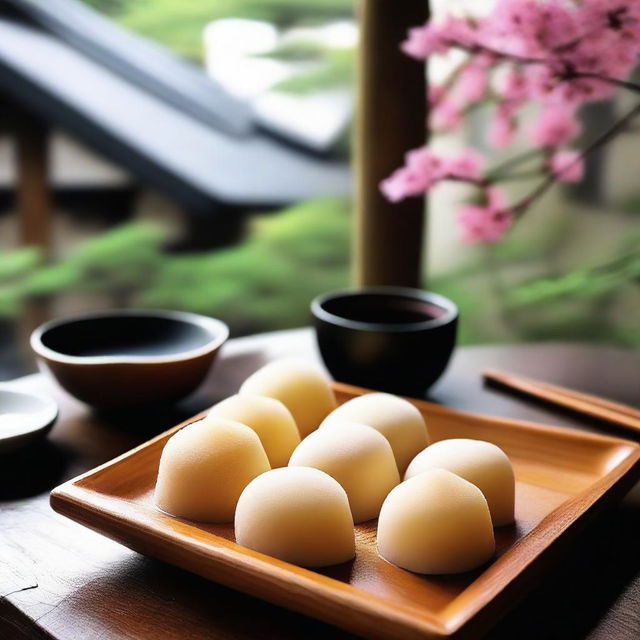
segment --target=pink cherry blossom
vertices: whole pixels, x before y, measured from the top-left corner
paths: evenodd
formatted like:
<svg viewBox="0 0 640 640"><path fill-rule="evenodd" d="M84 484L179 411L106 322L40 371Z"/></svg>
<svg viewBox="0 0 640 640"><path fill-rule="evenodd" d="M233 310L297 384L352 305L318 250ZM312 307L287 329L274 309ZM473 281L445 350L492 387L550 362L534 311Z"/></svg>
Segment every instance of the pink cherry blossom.
<svg viewBox="0 0 640 640"><path fill-rule="evenodd" d="M461 125L463 119L463 115L460 107L449 95L439 101L434 107L430 114L430 122L432 129L445 131L454 129Z"/></svg>
<svg viewBox="0 0 640 640"><path fill-rule="evenodd" d="M524 103L529 96L530 85L529 84L527 75L522 69L509 69L501 78L496 89L503 101L506 101L520 105Z"/></svg>
<svg viewBox="0 0 640 640"><path fill-rule="evenodd" d="M448 43L454 42L467 47L471 47L477 42L478 36L477 29L474 23L466 18L456 16L449 14L441 21L439 28L440 33L443 40Z"/></svg>
<svg viewBox="0 0 640 640"><path fill-rule="evenodd" d="M502 239L513 223L513 214L501 206L505 195L494 190L494 194L489 194L487 204L483 205L468 204L462 208L458 218L462 228L463 240L468 243L494 243Z"/></svg>
<svg viewBox="0 0 640 640"><path fill-rule="evenodd" d="M571 150L561 150L554 153L549 160L550 169L558 180L565 182L579 182L582 178L584 169L583 165L583 161L579 152Z"/></svg>
<svg viewBox="0 0 640 640"><path fill-rule="evenodd" d="M381 191L390 202L398 202L410 196L416 196L424 193L427 188L427 184L423 177L417 172L406 167L402 167L394 172L391 176L387 178L380 183L380 187Z"/></svg>
<svg viewBox="0 0 640 640"><path fill-rule="evenodd" d="M499 104L493 115L487 134L489 143L493 146L499 148L506 147L513 141L515 129L515 123L513 118L509 109Z"/></svg>
<svg viewBox="0 0 640 640"><path fill-rule="evenodd" d="M444 97L447 93L448 89L445 86L433 84L429 84L427 94L427 101L429 105L433 106L440 102Z"/></svg>
<svg viewBox="0 0 640 640"><path fill-rule="evenodd" d="M577 136L580 130L580 126L576 121L572 110L566 108L554 107L544 109L530 131L530 138L533 144L540 147L554 147L562 145L570 141Z"/></svg>
<svg viewBox="0 0 640 640"><path fill-rule="evenodd" d="M399 169L381 183L380 187L385 196L391 201L396 202L410 196L423 194L427 190L444 177L446 169L445 164L441 158L426 147L409 151L405 157L405 166Z"/></svg>
<svg viewBox="0 0 640 640"><path fill-rule="evenodd" d="M576 12L569 7L569 3L559 2L540 2L536 0L498 0L490 16L482 21L480 32L480 40L498 50L509 54L535 57L545 53L551 48L564 44L577 36L579 26L576 19Z"/></svg>
<svg viewBox="0 0 640 640"><path fill-rule="evenodd" d="M482 173L485 163L484 157L477 151L471 147L463 150L454 156L444 161L445 170L446 174L462 179L471 180L478 180L482 177Z"/></svg>
<svg viewBox="0 0 640 640"><path fill-rule="evenodd" d="M607 0L583 0L580 13L585 27L606 29L618 34L621 39L637 39L640 34L640 5L634 1L629 2L624 0L615 1Z"/></svg>
<svg viewBox="0 0 640 640"><path fill-rule="evenodd" d="M453 51L466 56L447 81L429 88L430 128L437 131L451 131L461 126L466 111L481 100L495 106L487 133L489 145L504 148L525 128L533 145L542 149L546 161L539 166L541 182L538 188L509 207L505 192L494 186L500 179L513 174L502 166L486 173L484 158L472 148L450 155L440 155L425 147L409 152L402 167L380 184L387 198L395 201L414 195L422 195L444 180L461 180L474 184L484 199L482 204L468 204L462 208L460 219L465 239L470 242L497 242L512 225L516 211L520 216L554 181L575 182L583 176L583 159L590 147L581 152L564 148L581 133L576 111L584 104L613 97L620 86L638 93L640 86L634 81L626 81L640 61L640 0L497 0L486 16L470 18L446 12L435 20L411 30L401 48L408 54L421 60ZM538 116L531 121L524 106L538 108Z"/></svg>
<svg viewBox="0 0 640 640"><path fill-rule="evenodd" d="M472 63L465 67L461 73L456 86L456 91L463 101L468 102L475 102L484 98L487 92L488 86L488 78L486 70Z"/></svg>
<svg viewBox="0 0 640 640"><path fill-rule="evenodd" d="M420 27L416 27L409 30L407 38L401 45L402 51L408 55L417 59L424 59L434 53L445 53L448 47L446 43L443 39L439 29L432 23L428 23Z"/></svg>
<svg viewBox="0 0 640 640"><path fill-rule="evenodd" d="M438 180L444 175L446 170L444 161L440 156L435 153L428 147L423 147L409 151L405 156L405 162L406 166L424 175L427 182L431 184Z"/></svg>
<svg viewBox="0 0 640 640"><path fill-rule="evenodd" d="M448 156L437 154L428 147L423 147L409 151L406 155L404 166L397 170L388 178L381 182L380 187L384 195L391 201L396 202L410 196L421 195L442 180L451 179L470 181L476 181L480 180L484 166L484 159L480 153L473 149L465 149L455 154Z"/></svg>
<svg viewBox="0 0 640 640"><path fill-rule="evenodd" d="M495 209L499 209L501 210L507 208L507 196L504 190L500 188L496 187L488 187L485 192L488 204Z"/></svg>

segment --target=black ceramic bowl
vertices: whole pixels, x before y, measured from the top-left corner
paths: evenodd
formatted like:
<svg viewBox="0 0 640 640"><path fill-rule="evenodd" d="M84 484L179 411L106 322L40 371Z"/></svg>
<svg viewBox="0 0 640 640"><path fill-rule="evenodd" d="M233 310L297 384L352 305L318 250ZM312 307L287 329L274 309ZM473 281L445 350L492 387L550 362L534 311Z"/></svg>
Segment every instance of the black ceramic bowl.
<svg viewBox="0 0 640 640"><path fill-rule="evenodd" d="M91 405L102 408L140 407L169 404L189 394L203 381L218 351L229 335L228 327L219 320L191 313L159 310L123 310L96 313L56 320L46 323L34 331L31 337L31 345L41 363L71 395Z"/></svg>
<svg viewBox="0 0 640 640"><path fill-rule="evenodd" d="M419 397L440 377L447 365L455 344L458 315L457 306L445 297L417 289L394 287L371 287L333 292L319 296L311 304L320 352L328 369L337 380L369 388Z"/></svg>

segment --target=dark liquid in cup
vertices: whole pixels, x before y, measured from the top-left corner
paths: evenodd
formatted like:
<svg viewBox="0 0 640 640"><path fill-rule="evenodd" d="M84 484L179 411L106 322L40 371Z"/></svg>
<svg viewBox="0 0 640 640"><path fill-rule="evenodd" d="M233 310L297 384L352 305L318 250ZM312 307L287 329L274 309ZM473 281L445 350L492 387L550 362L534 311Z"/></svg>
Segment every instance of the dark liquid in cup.
<svg viewBox="0 0 640 640"><path fill-rule="evenodd" d="M348 320L379 324L413 324L433 320L443 316L446 310L433 304L408 297L372 294L349 298L334 299L325 303L324 307L328 312Z"/></svg>

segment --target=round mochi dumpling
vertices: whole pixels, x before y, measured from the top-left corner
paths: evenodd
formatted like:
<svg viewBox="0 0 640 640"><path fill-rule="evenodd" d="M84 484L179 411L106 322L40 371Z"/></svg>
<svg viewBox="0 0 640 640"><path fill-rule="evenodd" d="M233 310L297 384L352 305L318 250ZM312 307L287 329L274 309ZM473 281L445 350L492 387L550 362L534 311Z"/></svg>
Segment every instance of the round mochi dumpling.
<svg viewBox="0 0 640 640"><path fill-rule="evenodd" d="M274 361L266 365L247 378L240 389L240 394L254 394L274 398L280 401L288 408L292 415L302 438L318 428L323 419L336 407L336 401L328 379L319 369L304 360L284 359Z"/></svg>
<svg viewBox="0 0 640 640"><path fill-rule="evenodd" d="M370 427L355 423L342 423L339 429L318 430L305 438L292 454L289 466L313 467L329 474L344 488L347 494L354 522L360 523L377 517L383 502L390 490L398 484L400 480L392 450L387 440L381 434Z"/></svg>
<svg viewBox="0 0 640 640"><path fill-rule="evenodd" d="M268 397L248 394L230 396L214 406L209 412L208 418L217 417L232 420L250 427L260 438L272 468L286 466L293 451L300 441L300 436L294 420L289 411L280 401Z"/></svg>
<svg viewBox="0 0 640 640"><path fill-rule="evenodd" d="M351 560L355 554L355 536L347 496L343 488L330 476L316 469L300 467L288 467L271 470L254 479L241 494L235 514L235 535L237 543L254 550L304 567L319 567L342 563Z"/></svg>
<svg viewBox="0 0 640 640"><path fill-rule="evenodd" d="M481 491L473 484L446 470L436 469L420 474L403 482L390 492L382 507L378 522L377 541L379 555L391 563L413 572L427 574L445 574L469 571L487 562L495 552L495 543L491 519L487 503Z"/></svg>
<svg viewBox="0 0 640 640"><path fill-rule="evenodd" d="M508 456L497 446L488 442L470 439L448 439L432 444L416 456L407 469L405 477L407 479L425 471L436 468L445 469L476 485L483 493L487 501L494 527L514 523L515 480L513 469Z"/></svg>
<svg viewBox="0 0 640 640"><path fill-rule="evenodd" d="M233 522L235 508L241 492L252 479L270 469L268 458L257 434L250 428L240 423L219 418L207 418L184 427L167 441L161 455L155 491L155 502L158 507L169 514L191 520L210 522Z"/></svg>
<svg viewBox="0 0 640 640"><path fill-rule="evenodd" d="M367 425L380 432L389 442L394 454L399 472L403 474L409 463L415 456L428 445L428 431L421 413L417 408L408 401L394 395L383 393L370 393L351 399L339 407L326 418L321 427L339 427L345 421L355 422Z"/></svg>

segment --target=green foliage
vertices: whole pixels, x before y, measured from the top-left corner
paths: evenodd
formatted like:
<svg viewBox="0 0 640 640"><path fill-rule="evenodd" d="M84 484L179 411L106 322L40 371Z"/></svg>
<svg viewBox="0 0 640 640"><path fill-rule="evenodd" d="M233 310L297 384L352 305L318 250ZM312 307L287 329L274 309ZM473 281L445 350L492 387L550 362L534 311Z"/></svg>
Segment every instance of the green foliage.
<svg viewBox="0 0 640 640"><path fill-rule="evenodd" d="M17 316L20 313L22 300L15 286L0 284L0 318L13 317Z"/></svg>
<svg viewBox="0 0 640 640"><path fill-rule="evenodd" d="M8 317L17 315L21 308L21 283L42 261L42 254L37 248L28 247L11 252L0 252L0 317Z"/></svg>
<svg viewBox="0 0 640 640"><path fill-rule="evenodd" d="M84 3L105 14L114 16L119 14L127 4L127 0L83 0Z"/></svg>
<svg viewBox="0 0 640 640"><path fill-rule="evenodd" d="M143 292L140 302L145 305L188 309L224 318L239 333L303 325L308 323L308 306L310 299L322 291L346 285L348 277L348 257L349 217L346 202L338 200L322 199L294 206L277 215L261 217L255 223L250 237L243 245L212 253L174 256L163 264L153 285Z"/></svg>
<svg viewBox="0 0 640 640"><path fill-rule="evenodd" d="M327 48L319 42L303 40L292 40L279 45L270 51L256 56L262 58L271 58L284 61L295 62L318 62L323 60L326 54Z"/></svg>
<svg viewBox="0 0 640 640"><path fill-rule="evenodd" d="M11 291L14 299L43 296L72 291L106 291L117 293L134 290L148 283L162 261L160 250L165 234L161 228L146 224L134 224L125 226L93 238L71 255L54 264L41 266L26 274Z"/></svg>
<svg viewBox="0 0 640 640"><path fill-rule="evenodd" d="M110 296L113 304L184 309L220 317L230 324L235 335L305 325L309 322L308 302L318 293L348 285L350 238L349 203L343 200L323 199L300 204L275 214L256 216L244 244L217 251L174 255L163 250L165 233L156 226L129 223L91 240L70 255L52 264L42 265L38 251L27 249L0 255L0 316L18 316L22 303L29 298L73 292L90 292ZM453 299L460 309L459 343L553 340L580 340L640 347L640 333L637 329L637 309L640 303L640 234L628 235L609 260L597 265L578 268L564 275L552 278L542 258L556 247L558 231L567 236L566 228L551 225L549 237L538 236L528 243L513 235L504 247L472 253L470 259L445 276L430 280L429 288Z"/></svg>
<svg viewBox="0 0 640 640"><path fill-rule="evenodd" d="M640 194L636 194L626 199L618 204L617 208L624 213L629 215L636 216L640 214Z"/></svg>
<svg viewBox="0 0 640 640"><path fill-rule="evenodd" d="M332 89L338 87L350 88L354 79L354 48L331 48L314 41L294 40L283 44L260 56L288 62L298 62L315 63L312 68L300 72L276 85L277 90L293 93L308 93L324 89Z"/></svg>
<svg viewBox="0 0 640 640"><path fill-rule="evenodd" d="M22 302L30 298L64 294L70 292L92 292L112 296L118 303L182 309L218 316L224 319L239 333L308 324L308 302L319 292L347 285L348 276L350 219L347 202L341 200L321 199L294 206L278 214L257 217L246 242L238 246L212 252L172 255L162 251L165 235L161 228L144 224L127 224L93 239L72 254L52 264L39 266L36 262L31 262L32 269L13 269L14 278L0 281L0 315L18 315ZM5 257L0 265L24 263L26 252L20 251Z"/></svg>
<svg viewBox="0 0 640 640"><path fill-rule="evenodd" d="M83 0L100 9L104 7L106 12L131 30L163 43L186 57L199 60L202 53L202 33L206 23L218 19L232 17L260 19L282 26L305 23L314 23L352 15L353 4L350 0L148 0Z"/></svg>
<svg viewBox="0 0 640 640"><path fill-rule="evenodd" d="M628 284L635 285L640 284L640 235L633 240L632 244L626 252L617 255L605 263L592 267L581 268L570 272L560 277L539 279L516 288L511 292L507 299L509 304L514 307L521 307L546 303L552 303L569 298L580 300L597 301L606 295L615 293Z"/></svg>
<svg viewBox="0 0 640 640"><path fill-rule="evenodd" d="M354 76L353 49L327 49L324 54L322 64L315 69L299 73L277 84L275 88L290 93L309 93L324 89L332 89L338 87L348 87L352 84Z"/></svg>
<svg viewBox="0 0 640 640"><path fill-rule="evenodd" d="M42 258L41 252L36 248L28 247L11 252L0 253L0 283L18 278L33 270L41 262Z"/></svg>

